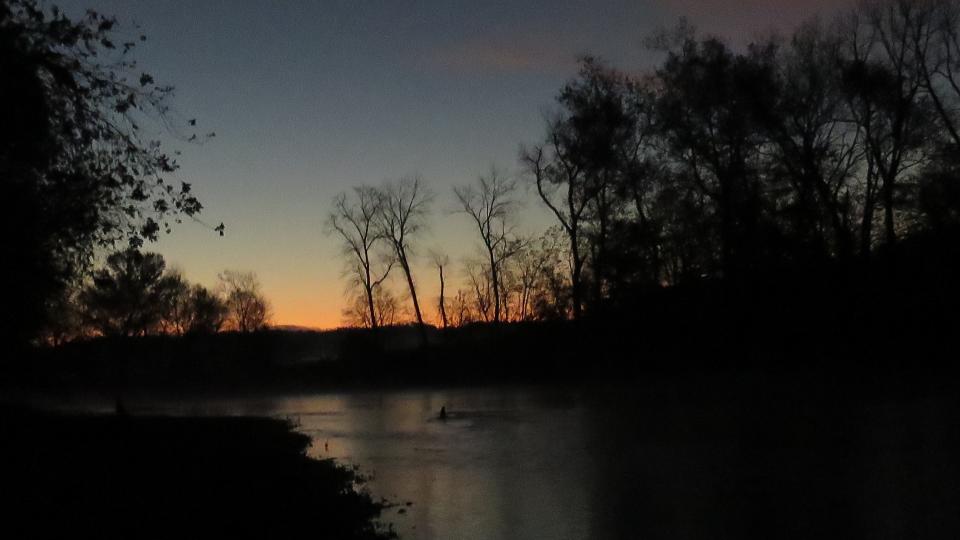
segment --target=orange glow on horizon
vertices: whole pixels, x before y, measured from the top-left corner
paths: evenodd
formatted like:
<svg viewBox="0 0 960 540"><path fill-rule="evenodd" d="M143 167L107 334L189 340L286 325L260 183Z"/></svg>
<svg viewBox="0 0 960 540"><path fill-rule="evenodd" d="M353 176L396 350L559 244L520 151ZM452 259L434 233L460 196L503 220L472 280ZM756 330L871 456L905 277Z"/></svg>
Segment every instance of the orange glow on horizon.
<svg viewBox="0 0 960 540"><path fill-rule="evenodd" d="M280 306L275 302L273 308L272 326L294 326L322 330L329 330L344 327L340 305L329 305L312 309L308 306Z"/></svg>

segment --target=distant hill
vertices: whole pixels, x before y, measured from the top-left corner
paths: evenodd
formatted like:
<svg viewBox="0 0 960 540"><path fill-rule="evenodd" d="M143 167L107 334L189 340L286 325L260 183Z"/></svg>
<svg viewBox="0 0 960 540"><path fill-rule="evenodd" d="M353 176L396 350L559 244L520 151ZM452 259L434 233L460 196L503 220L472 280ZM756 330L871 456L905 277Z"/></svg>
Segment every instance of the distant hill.
<svg viewBox="0 0 960 540"><path fill-rule="evenodd" d="M269 328L280 331L301 332L323 332L327 330L315 327L302 326L296 325L276 325Z"/></svg>

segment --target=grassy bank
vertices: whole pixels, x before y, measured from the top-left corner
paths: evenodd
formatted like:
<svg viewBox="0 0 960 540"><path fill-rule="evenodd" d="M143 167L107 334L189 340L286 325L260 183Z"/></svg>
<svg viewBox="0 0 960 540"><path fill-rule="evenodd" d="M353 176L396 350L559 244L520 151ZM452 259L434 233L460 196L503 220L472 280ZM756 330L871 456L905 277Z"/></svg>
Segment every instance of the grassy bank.
<svg viewBox="0 0 960 540"><path fill-rule="evenodd" d="M0 527L6 538L53 537L69 536L106 538L259 536L266 538L300 538L305 535L333 539L375 539L392 537L389 531L375 522L385 506L357 487L361 479L355 472L327 460L313 460L304 454L310 438L295 432L283 421L260 418L184 418L57 415L6 408L0 411L0 473L6 495Z"/></svg>

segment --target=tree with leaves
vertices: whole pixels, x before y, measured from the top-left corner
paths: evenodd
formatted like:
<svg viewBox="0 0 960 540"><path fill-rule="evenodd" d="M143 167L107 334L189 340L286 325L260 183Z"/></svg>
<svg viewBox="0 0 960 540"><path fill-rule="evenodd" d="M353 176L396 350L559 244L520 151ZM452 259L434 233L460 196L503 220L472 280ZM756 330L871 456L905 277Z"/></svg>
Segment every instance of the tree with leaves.
<svg viewBox="0 0 960 540"><path fill-rule="evenodd" d="M48 307L90 267L95 249L127 242L134 247L154 238L183 216L194 217L203 209L187 184L173 185L167 179L179 166L158 141L147 139L143 125L156 122L178 134L169 100L174 88L156 83L152 76L140 70L131 53L144 36L128 41L117 40L116 20L92 11L75 20L54 7L46 8L33 0L10 0L0 3L0 179L5 205L0 224L6 230L18 230L7 245L13 278L19 285L0 327L20 344L34 337L46 318Z"/></svg>
<svg viewBox="0 0 960 540"><path fill-rule="evenodd" d="M141 336L158 332L164 318L177 296L182 281L177 275L165 275L165 261L161 255L154 253L143 253L133 247L122 251L113 253L107 259L104 267L95 271L90 284L80 294L86 324L103 336Z"/></svg>

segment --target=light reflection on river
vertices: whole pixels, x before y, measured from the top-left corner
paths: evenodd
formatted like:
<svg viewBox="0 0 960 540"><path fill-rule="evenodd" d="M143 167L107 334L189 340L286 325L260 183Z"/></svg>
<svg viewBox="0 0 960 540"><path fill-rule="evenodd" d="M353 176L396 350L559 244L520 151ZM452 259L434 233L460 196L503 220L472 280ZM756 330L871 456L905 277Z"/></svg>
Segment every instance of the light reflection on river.
<svg viewBox="0 0 960 540"><path fill-rule="evenodd" d="M443 538L482 539L509 538L586 538L590 536L589 456L583 434L584 411L572 394L506 390L462 390L434 392L363 393L282 398L272 403L272 414L292 418L300 424L299 429L313 438L312 456L333 457L345 463L359 465L363 471L374 475L369 487L374 494L402 504L386 514L403 538L420 539ZM436 416L443 405L448 409L448 420L441 421Z"/></svg>

